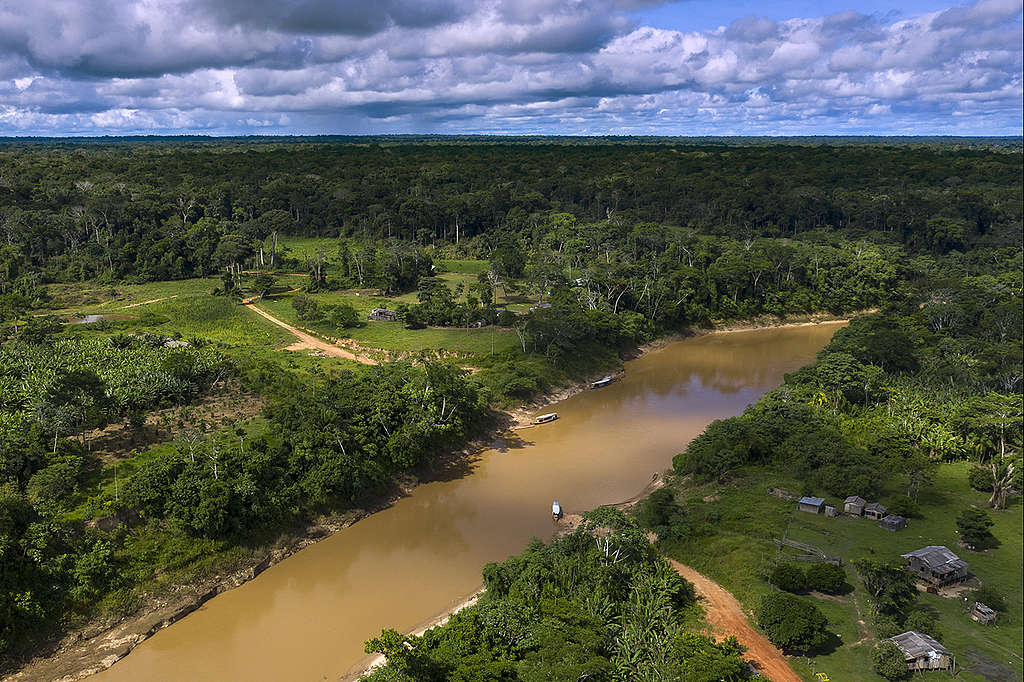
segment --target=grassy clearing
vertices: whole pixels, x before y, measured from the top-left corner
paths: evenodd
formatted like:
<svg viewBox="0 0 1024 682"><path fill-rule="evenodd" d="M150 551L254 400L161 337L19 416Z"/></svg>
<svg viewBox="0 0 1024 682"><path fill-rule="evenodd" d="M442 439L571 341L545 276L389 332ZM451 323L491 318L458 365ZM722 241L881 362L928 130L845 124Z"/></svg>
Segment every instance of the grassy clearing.
<svg viewBox="0 0 1024 682"><path fill-rule="evenodd" d="M268 298L258 303L259 307L285 322L314 332L327 338L348 338L367 348L377 348L395 352L408 352L435 351L477 356L491 355L492 349L495 354L517 349L520 343L514 331L498 328L466 329L456 328L409 330L400 322L369 322L363 327L339 330L325 323L312 323L300 320L291 304L291 295L281 295ZM393 300L376 297L356 296L333 293L313 295L318 302L325 304L347 303L357 309L364 319L371 308L393 306Z"/></svg>
<svg viewBox="0 0 1024 682"><path fill-rule="evenodd" d="M332 258L336 256L341 242L338 238L319 237L282 236L278 240L279 256L282 252L286 256L302 259L306 256L314 256L322 251ZM265 253L269 253L272 246L272 240L268 237L264 244Z"/></svg>
<svg viewBox="0 0 1024 682"><path fill-rule="evenodd" d="M750 611L763 595L774 589L763 579L774 563L785 558L772 541L774 537L785 537L813 545L842 558L854 592L838 599L815 599L844 644L831 653L810 659L793 659L794 668L806 679L811 680L814 672L825 672L834 680L883 680L871 672L871 653L876 641L870 634L870 601L849 561L865 556L898 559L900 554L931 544L946 545L969 562L973 574L1005 595L1009 609L996 626L983 626L969 619L962 601L921 593L920 602L936 609L940 615L941 642L957 656L960 680L1005 679L980 675L976 661L1000 665L1019 679L1024 663L1021 658L1022 620L1022 520L1019 500L1009 510L993 514L994 533L1003 545L983 554L958 547L955 519L968 505L984 506L988 495L971 490L967 484L967 463L943 465L931 490L921 495L922 518L911 519L906 530L894 533L881 529L872 521L847 517L831 518L797 511L795 503L768 496L767 489L775 486L801 491L801 482L769 469L752 469L726 485L681 485L676 495L679 502L689 505L692 523L708 522L708 534L665 549L668 554L692 565L733 592ZM953 678L945 672L930 672L927 677L935 681ZM894 487L889 493L890 499L901 492Z"/></svg>
<svg viewBox="0 0 1024 682"><path fill-rule="evenodd" d="M490 262L483 260L448 260L442 259L435 262L438 270L444 273L457 273L475 275L490 270Z"/></svg>
<svg viewBox="0 0 1024 682"><path fill-rule="evenodd" d="M62 314L95 313L111 312L127 306L157 299L165 299L174 296L182 297L207 295L220 284L220 280L215 278L196 278L183 280L156 282L141 284L105 284L91 283L57 284L47 285L46 289ZM126 309L131 312L136 312L145 305L139 305Z"/></svg>

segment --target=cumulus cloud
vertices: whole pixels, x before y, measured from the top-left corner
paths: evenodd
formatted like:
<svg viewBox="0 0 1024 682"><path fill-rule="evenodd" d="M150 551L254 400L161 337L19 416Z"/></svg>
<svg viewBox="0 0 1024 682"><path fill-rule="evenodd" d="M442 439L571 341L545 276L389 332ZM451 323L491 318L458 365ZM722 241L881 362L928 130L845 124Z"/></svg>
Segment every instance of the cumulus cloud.
<svg viewBox="0 0 1024 682"><path fill-rule="evenodd" d="M0 134L38 134L152 132L507 132L705 134L821 133L828 132L1019 133L1022 114L1022 28L1020 0L986 0L897 21L852 11L778 21L751 14L713 31L666 30L636 24L634 13L658 0L375 0L371 3L319 0L64 0L30 3L0 0Z"/></svg>

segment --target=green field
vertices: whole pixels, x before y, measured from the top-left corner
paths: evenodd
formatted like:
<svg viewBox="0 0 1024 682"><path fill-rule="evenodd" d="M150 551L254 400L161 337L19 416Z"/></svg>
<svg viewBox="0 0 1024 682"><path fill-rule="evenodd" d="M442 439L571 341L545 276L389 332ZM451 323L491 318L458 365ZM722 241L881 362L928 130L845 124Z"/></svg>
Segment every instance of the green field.
<svg viewBox="0 0 1024 682"><path fill-rule="evenodd" d="M290 294L268 298L258 303L260 307L284 322L312 331L325 338L348 338L369 349L381 349L392 352L407 352L436 351L442 354L451 353L482 356L514 350L519 347L519 339L513 331L501 328L487 327L479 329L445 328L431 328L415 330L406 329L401 321L390 322L368 321L366 326L341 330L332 328L326 323L312 323L299 320L291 302ZM353 306L364 320L371 308L394 306L394 300L377 297L358 296L335 293L313 295L318 302L329 304L346 303Z"/></svg>
<svg viewBox="0 0 1024 682"><path fill-rule="evenodd" d="M871 653L876 641L870 632L870 600L849 562L855 558L898 559L900 554L929 545L946 545L969 563L972 574L1004 595L1009 609L994 626L984 626L969 619L963 601L921 593L919 600L939 613L940 642L956 655L959 680L1019 679L1024 665L1021 655L1024 617L1022 606L1022 517L1019 497L1008 510L993 513L993 533L1002 544L992 551L972 552L957 545L956 517L968 506L984 507L989 496L967 487L967 463L942 465L933 487L921 494L921 518L911 518L906 529L895 533L881 529L873 521L848 517L829 518L797 511L795 503L768 496L767 489L774 486L800 491L800 482L766 469L754 469L725 485L681 486L676 499L692 506L692 516L707 518L716 525L709 535L665 550L672 556L691 565L732 591L748 610L755 608L760 597L773 589L764 578L774 564L790 555L777 549L772 538L784 537L816 546L828 554L842 557L853 593L838 598L813 599L830 621L830 629L844 641L834 652L809 659L791 658L794 669L809 681L816 672L824 672L833 680L883 681L871 671ZM934 671L925 676L933 681L953 679L949 673ZM825 498L828 503L841 504L841 500ZM890 499L901 492L891 489ZM1007 677L998 676L999 667Z"/></svg>

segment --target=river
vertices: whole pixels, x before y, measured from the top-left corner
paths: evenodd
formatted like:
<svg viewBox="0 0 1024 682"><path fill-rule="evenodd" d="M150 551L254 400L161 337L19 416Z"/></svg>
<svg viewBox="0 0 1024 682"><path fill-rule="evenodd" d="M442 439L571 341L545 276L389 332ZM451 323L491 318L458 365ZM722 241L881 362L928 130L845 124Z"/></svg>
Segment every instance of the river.
<svg viewBox="0 0 1024 682"><path fill-rule="evenodd" d="M248 682L336 680L364 660L363 641L389 626L407 632L460 601L481 583L480 567L520 551L531 536L552 537L551 502L557 499L568 513L630 498L650 481L653 473L671 467L671 459L712 420L734 415L781 382L784 374L810 362L842 323L821 324L713 334L676 342L627 363L623 378L607 387L582 393L542 411L558 411L559 421L514 432L446 479L421 485L390 508L373 515L271 567L249 583L218 596L176 624L157 633L108 670L89 679L99 682L194 682L244 680Z"/></svg>

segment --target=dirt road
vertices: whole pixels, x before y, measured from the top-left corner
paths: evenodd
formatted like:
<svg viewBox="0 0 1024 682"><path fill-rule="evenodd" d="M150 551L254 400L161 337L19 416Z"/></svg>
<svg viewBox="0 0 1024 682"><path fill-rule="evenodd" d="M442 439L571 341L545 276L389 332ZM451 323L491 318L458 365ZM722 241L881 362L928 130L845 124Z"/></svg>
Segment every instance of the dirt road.
<svg viewBox="0 0 1024 682"><path fill-rule="evenodd" d="M317 338L294 327L282 321L261 309L251 302L243 302L246 306L258 314L293 334L299 340L285 349L287 350L310 350L319 351L329 356L350 359L365 364L377 364L375 360L361 355L357 355L345 349Z"/></svg>
<svg viewBox="0 0 1024 682"><path fill-rule="evenodd" d="M801 682L801 678L793 672L784 656L766 637L756 631L750 624L739 603L733 595L714 582L693 569L671 559L671 564L680 575L695 585L697 591L705 600L706 619L718 636L735 636L740 643L747 648L744 657L755 664L759 672L773 682Z"/></svg>

